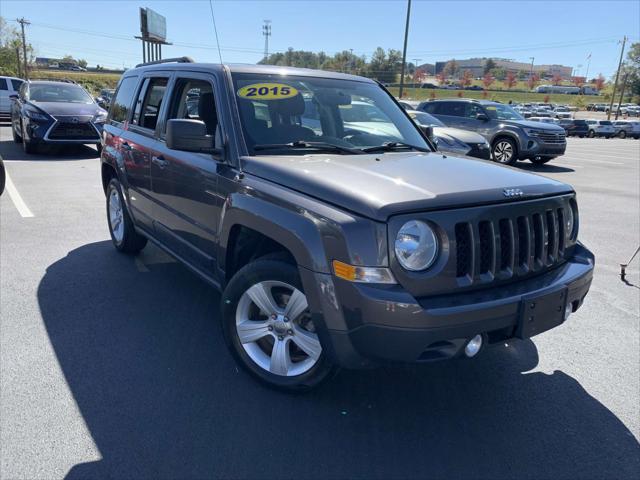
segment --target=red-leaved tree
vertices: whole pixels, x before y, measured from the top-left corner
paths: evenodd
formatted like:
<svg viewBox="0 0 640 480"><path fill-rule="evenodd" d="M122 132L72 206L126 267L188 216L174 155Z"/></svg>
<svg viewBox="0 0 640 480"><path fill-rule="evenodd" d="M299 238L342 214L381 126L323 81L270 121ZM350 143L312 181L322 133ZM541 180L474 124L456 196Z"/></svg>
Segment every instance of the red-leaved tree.
<svg viewBox="0 0 640 480"><path fill-rule="evenodd" d="M503 82L507 89L511 89L517 83L517 79L516 75L512 72L508 72L505 78L504 82Z"/></svg>
<svg viewBox="0 0 640 480"><path fill-rule="evenodd" d="M543 100L544 103L549 103L550 99L550 96L548 95L546 95Z"/></svg>
<svg viewBox="0 0 640 480"><path fill-rule="evenodd" d="M605 82L605 77L601 74L599 74L597 78L595 80L595 88L599 91L603 89Z"/></svg>
<svg viewBox="0 0 640 480"><path fill-rule="evenodd" d="M531 90L535 88L535 87L539 82L540 78L538 74L534 73L528 78L527 82L528 88Z"/></svg>
<svg viewBox="0 0 640 480"><path fill-rule="evenodd" d="M436 93L433 91L429 93L431 94L429 95L431 99L435 99L436 97Z"/></svg>
<svg viewBox="0 0 640 480"><path fill-rule="evenodd" d="M463 93L462 91L458 91L457 96L461 98L463 97Z"/></svg>
<svg viewBox="0 0 640 480"><path fill-rule="evenodd" d="M436 79L438 80L440 86L444 85L446 81L446 74L445 76L444 72L441 72L436 75Z"/></svg>
<svg viewBox="0 0 640 480"><path fill-rule="evenodd" d="M469 70L465 70L462 77L460 81L460 85L464 88L470 86L472 82L473 76L472 72Z"/></svg>
<svg viewBox="0 0 640 480"><path fill-rule="evenodd" d="M490 73L486 73L483 78L482 82L485 90L488 90L495 81L495 77L493 77Z"/></svg>
<svg viewBox="0 0 640 480"><path fill-rule="evenodd" d="M416 69L414 73L414 82L419 83L421 83L427 76L426 72L422 69Z"/></svg>
<svg viewBox="0 0 640 480"><path fill-rule="evenodd" d="M582 87L586 81L586 78L581 76L575 76L571 78L572 83L577 87Z"/></svg>
<svg viewBox="0 0 640 480"><path fill-rule="evenodd" d="M556 73L556 74L553 75L552 80L552 84L556 86L560 85L562 81L562 76Z"/></svg>

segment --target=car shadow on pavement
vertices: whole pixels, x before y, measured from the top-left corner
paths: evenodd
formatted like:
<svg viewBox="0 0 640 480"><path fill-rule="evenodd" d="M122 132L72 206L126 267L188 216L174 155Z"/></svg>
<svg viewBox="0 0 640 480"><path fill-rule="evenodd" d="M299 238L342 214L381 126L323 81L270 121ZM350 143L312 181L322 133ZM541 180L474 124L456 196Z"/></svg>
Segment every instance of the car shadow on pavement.
<svg viewBox="0 0 640 480"><path fill-rule="evenodd" d="M32 161L37 162L44 161L48 162L78 160L90 159L99 157L97 151L94 147L87 145L48 145L40 148L36 154L27 154L23 151L22 144L15 143L11 138L8 139L4 138L0 142L0 154L4 160L9 160Z"/></svg>
<svg viewBox="0 0 640 480"><path fill-rule="evenodd" d="M541 165L525 162L518 162L517 167L528 171L540 173L566 173L575 172L573 168L556 165L550 164L541 164Z"/></svg>
<svg viewBox="0 0 640 480"><path fill-rule="evenodd" d="M294 396L267 389L238 368L225 347L218 321L219 295L177 263L154 263L142 268L130 257L116 253L109 241L82 246L49 266L37 290L40 309L51 342L72 393L101 456L101 460L75 465L66 478L319 478L492 478L542 479L547 478L636 478L640 463L640 446L628 429L612 412L588 394L575 379L560 371L527 373L538 364L537 348L531 340L490 348L474 360L342 372L314 392Z"/></svg>

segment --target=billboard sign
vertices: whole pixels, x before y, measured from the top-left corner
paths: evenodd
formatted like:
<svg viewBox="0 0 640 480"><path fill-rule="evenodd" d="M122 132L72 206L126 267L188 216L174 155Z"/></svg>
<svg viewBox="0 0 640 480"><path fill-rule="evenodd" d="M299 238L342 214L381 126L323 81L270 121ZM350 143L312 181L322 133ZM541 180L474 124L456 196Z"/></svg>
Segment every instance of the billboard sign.
<svg viewBox="0 0 640 480"><path fill-rule="evenodd" d="M140 8L140 21L141 35L144 40L154 40L163 42L166 41L166 18L154 11L148 8Z"/></svg>

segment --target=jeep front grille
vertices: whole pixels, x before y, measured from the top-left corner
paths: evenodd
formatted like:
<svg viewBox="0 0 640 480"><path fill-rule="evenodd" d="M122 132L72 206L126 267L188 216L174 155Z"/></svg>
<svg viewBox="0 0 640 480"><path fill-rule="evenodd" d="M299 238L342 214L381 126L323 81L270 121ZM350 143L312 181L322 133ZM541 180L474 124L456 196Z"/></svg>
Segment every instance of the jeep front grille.
<svg viewBox="0 0 640 480"><path fill-rule="evenodd" d="M456 275L463 283L472 284L480 280L490 280L497 277L505 278L524 275L530 272L552 267L562 260L565 246L564 215L563 208L551 208L520 216L457 223L455 227L456 255Z"/></svg>

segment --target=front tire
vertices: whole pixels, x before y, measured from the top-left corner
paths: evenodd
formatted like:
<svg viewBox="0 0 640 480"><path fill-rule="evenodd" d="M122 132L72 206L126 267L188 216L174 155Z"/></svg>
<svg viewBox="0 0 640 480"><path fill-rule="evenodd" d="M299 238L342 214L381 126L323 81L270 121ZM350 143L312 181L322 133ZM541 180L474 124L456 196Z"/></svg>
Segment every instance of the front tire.
<svg viewBox="0 0 640 480"><path fill-rule="evenodd" d="M595 131L593 130L589 130L588 135L586 135L590 138L594 138L595 136Z"/></svg>
<svg viewBox="0 0 640 480"><path fill-rule="evenodd" d="M618 135L620 139L621 138L622 139L626 138L627 135L625 130L621 130Z"/></svg>
<svg viewBox="0 0 640 480"><path fill-rule="evenodd" d="M108 185L106 195L106 205L108 225L111 238L116 249L121 252L129 254L137 254L144 248L147 242L146 238L136 232L133 223L126 207L123 196L120 182L116 178L112 178Z"/></svg>
<svg viewBox="0 0 640 480"><path fill-rule="evenodd" d="M13 141L16 143L20 143L22 142L22 138L17 132L15 128L15 126L12 122L12 133Z"/></svg>
<svg viewBox="0 0 640 480"><path fill-rule="evenodd" d="M304 391L316 387L336 370L327 358L311 316L296 266L283 261L270 259L258 259L245 266L234 275L223 293L221 305L224 337L235 359L251 374L271 387L289 391Z"/></svg>
<svg viewBox="0 0 640 480"><path fill-rule="evenodd" d="M22 138L23 152L27 154L33 154L37 153L37 146L32 142L28 140L27 139L23 129L21 137Z"/></svg>
<svg viewBox="0 0 640 480"><path fill-rule="evenodd" d="M492 159L498 163L506 165L514 165L517 160L517 147L514 141L508 138L504 137L495 141L492 148Z"/></svg>

